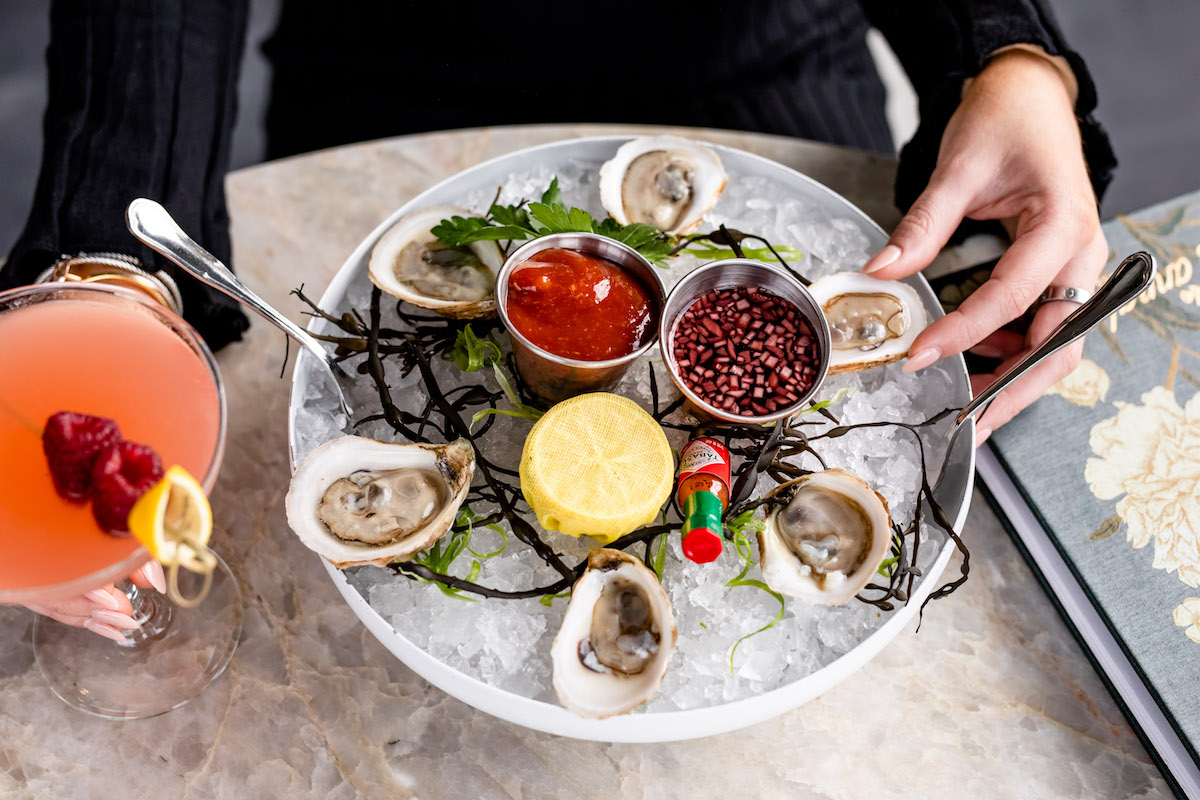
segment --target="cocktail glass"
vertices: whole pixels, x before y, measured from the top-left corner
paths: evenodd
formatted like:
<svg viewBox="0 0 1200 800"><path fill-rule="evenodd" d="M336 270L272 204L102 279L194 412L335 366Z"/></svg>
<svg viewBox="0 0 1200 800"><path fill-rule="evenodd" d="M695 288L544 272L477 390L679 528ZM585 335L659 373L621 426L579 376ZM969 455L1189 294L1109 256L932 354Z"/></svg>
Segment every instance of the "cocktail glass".
<svg viewBox="0 0 1200 800"><path fill-rule="evenodd" d="M138 589L125 578L151 556L135 539L109 536L98 527L85 504L70 503L54 494L39 435L47 417L58 411L73 411L115 418L126 438L154 446L166 465L181 463L210 493L216 481L224 451L226 414L223 386L213 356L197 333L181 317L130 291L104 285L47 283L0 293L0 603L50 604L114 582L129 596L133 617L142 624L119 643L39 615L32 631L36 661L54 693L73 707L109 719L135 719L155 716L185 704L225 670L238 641L242 624L242 603L236 578L218 556L208 594L197 606L182 608L156 592ZM177 587L184 598L201 594L207 577L179 570Z"/></svg>

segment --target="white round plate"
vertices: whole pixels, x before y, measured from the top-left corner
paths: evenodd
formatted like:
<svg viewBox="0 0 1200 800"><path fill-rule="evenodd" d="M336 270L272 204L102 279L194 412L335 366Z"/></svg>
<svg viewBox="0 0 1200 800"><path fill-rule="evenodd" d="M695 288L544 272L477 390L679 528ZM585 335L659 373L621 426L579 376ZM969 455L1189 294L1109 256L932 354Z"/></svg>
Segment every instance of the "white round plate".
<svg viewBox="0 0 1200 800"><path fill-rule="evenodd" d="M786 712L825 692L871 659L902 630L937 584L954 548L947 540L906 604L890 613L888 620L840 658L796 681L752 697L684 711L643 712L599 720L582 719L558 705L525 697L487 684L440 661L398 632L371 606L340 570L323 561L330 577L357 616L394 655L435 686L480 710L529 728L575 738L615 742L659 742L696 738L739 729ZM366 271L369 254L376 241L397 219L416 209L436 205L461 205L466 197L481 188L501 185L509 175L540 166L579 161L602 163L629 137L597 137L562 141L514 152L474 166L419 194L385 220L352 252L319 301L325 310L340 309L349 284ZM868 238L871 250L884 246L887 236L868 216L844 198L803 174L751 153L713 144L733 182L750 177L765 177L785 185L790 194L821 207L835 217L853 219ZM937 499L957 530L967 515L974 479L973 436L962 436L950 456L946 480L938 488ZM315 359L302 351L293 375L289 439L295 465L298 446L295 418L312 381L321 379ZM946 405L963 405L970 397L965 363L957 356L951 369L954 389ZM943 315L929 284L919 275L909 281L918 290L932 319ZM325 333L326 323L314 318L308 329Z"/></svg>

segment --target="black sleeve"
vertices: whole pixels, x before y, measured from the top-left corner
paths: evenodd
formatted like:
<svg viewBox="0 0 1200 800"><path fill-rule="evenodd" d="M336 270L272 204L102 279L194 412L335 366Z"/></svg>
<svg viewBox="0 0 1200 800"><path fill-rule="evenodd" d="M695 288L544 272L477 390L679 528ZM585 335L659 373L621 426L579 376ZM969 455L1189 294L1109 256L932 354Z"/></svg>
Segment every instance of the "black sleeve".
<svg viewBox="0 0 1200 800"><path fill-rule="evenodd" d="M185 276L179 277L165 261L134 240L125 227L124 212L130 200L141 195L160 201L192 236L228 264L230 245L223 187L236 102L236 85L245 34L247 7L245 0L174 0L167 2L136 0L58 0L51 6L51 39L47 54L49 87L41 168L30 216L0 276L0 288L29 283L62 253L113 251L136 255L152 268L169 269L179 282L187 318L214 348L240 338L248 323L234 301Z"/></svg>
<svg viewBox="0 0 1200 800"><path fill-rule="evenodd" d="M960 101L963 81L978 74L992 52L1012 44L1037 44L1049 54L1066 58L1079 84L1075 110L1090 176L1098 201L1109 184L1117 163L1107 135L1093 116L1097 101L1095 85L1080 55L1068 47L1044 0L860 0L870 22L885 35L911 79L920 101L920 125L914 137L902 148L896 188L896 204L905 211L923 190L935 166L942 133Z"/></svg>

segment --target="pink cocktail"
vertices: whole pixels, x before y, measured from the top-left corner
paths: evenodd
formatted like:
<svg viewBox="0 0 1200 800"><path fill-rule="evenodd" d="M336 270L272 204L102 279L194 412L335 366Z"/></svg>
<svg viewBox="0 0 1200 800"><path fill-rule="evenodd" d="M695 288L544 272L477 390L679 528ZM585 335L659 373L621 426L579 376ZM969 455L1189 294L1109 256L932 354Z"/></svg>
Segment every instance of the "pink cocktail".
<svg viewBox="0 0 1200 800"><path fill-rule="evenodd" d="M127 439L152 446L166 465L180 464L210 491L216 481L224 446L225 406L219 374L210 352L192 328L174 313L124 290L103 286L51 283L0 293L0 602L49 604L122 579L150 556L135 539L106 534L94 520L89 504L66 501L56 493L42 448L41 429L52 413L70 411L112 418ZM130 600L142 627L120 645L40 616L35 629L35 653L55 692L73 705L103 716L123 718L152 716L184 703L223 670L231 655L242 617L236 584L222 563L209 597L196 609L179 609L159 595L130 588ZM179 648L202 648L208 655L189 665Z"/></svg>

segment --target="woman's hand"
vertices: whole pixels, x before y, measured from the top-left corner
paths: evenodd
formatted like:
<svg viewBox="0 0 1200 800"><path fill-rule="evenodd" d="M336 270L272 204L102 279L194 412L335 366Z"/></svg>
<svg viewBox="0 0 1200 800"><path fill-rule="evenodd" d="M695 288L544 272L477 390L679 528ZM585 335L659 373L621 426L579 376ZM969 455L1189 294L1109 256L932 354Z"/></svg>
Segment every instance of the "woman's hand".
<svg viewBox="0 0 1200 800"><path fill-rule="evenodd" d="M111 585L89 591L78 597L48 605L27 605L29 609L69 625L81 627L115 641L122 641L126 638L124 631L139 627L139 623L130 615L132 611L128 597ZM135 585L143 589L153 588L164 593L166 588L162 567L156 561L149 561L129 576L129 580Z"/></svg>
<svg viewBox="0 0 1200 800"><path fill-rule="evenodd" d="M1014 240L989 279L953 312L932 324L915 339L904 368L908 373L968 349L982 356L1003 359L996 373L972 376L972 389L977 393L1052 331L1077 305L1052 301L1037 311L1026 338L997 329L1024 313L1050 284L1092 289L1106 261L1107 251L1070 97L1062 78L1048 61L1027 52L1009 51L992 59L972 84L943 134L936 168L927 187L895 229L889 243L862 268L877 278L894 279L912 275L929 264L964 218L1002 220ZM1077 366L1082 350L1081 341L1051 357L995 398L977 425L977 444Z"/></svg>

